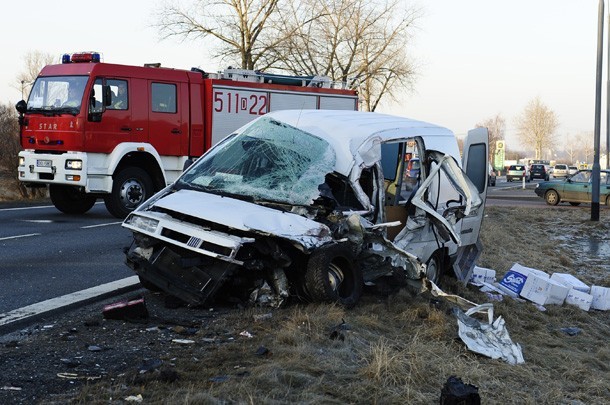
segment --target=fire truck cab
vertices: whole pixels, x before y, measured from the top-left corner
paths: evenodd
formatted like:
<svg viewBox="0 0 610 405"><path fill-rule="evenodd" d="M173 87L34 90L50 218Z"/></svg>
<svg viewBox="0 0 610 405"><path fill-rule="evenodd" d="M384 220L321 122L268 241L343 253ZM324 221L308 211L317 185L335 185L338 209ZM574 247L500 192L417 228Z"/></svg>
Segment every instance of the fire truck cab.
<svg viewBox="0 0 610 405"><path fill-rule="evenodd" d="M17 103L20 121L22 150L19 154L18 180L32 187L49 185L50 197L56 208L67 214L81 214L90 210L98 198L103 198L108 211L116 217L122 218L159 190L175 180L189 161L200 156L217 142L248 122L270 111L292 108L303 109L357 109L357 92L342 88L324 77L281 76L234 69L228 69L220 73L209 74L199 69L185 70L162 68L157 65L133 66L103 63L98 53L65 54L61 64L45 66L34 84L28 100Z"/></svg>

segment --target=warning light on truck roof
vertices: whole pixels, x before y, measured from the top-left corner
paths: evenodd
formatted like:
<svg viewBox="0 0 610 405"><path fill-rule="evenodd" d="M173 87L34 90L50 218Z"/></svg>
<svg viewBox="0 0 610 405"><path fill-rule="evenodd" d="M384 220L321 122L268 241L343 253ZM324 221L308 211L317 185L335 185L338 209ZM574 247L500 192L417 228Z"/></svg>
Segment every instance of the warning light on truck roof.
<svg viewBox="0 0 610 405"><path fill-rule="evenodd" d="M82 52L78 53L71 54L66 54L62 55L62 63L99 63L101 60L101 54L97 52Z"/></svg>

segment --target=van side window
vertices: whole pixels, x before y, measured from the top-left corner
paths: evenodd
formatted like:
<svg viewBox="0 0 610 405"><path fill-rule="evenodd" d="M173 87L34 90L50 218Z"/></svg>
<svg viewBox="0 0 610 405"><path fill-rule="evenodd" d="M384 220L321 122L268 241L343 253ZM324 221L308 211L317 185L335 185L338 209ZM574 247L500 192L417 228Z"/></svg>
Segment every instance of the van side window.
<svg viewBox="0 0 610 405"><path fill-rule="evenodd" d="M108 79L105 83L110 86L111 92L111 98L110 105L107 106L107 109L118 110L127 110L129 105L128 84L126 80Z"/></svg>
<svg viewBox="0 0 610 405"><path fill-rule="evenodd" d="M151 91L152 99L152 112L173 113L177 113L177 106L176 102L177 98L177 90L176 85L163 83L152 83Z"/></svg>

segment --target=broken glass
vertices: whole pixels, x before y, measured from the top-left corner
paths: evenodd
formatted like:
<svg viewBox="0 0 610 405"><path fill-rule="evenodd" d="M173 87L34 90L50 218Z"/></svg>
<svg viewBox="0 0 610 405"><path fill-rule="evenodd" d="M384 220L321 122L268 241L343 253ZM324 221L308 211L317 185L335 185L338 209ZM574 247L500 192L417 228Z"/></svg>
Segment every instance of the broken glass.
<svg viewBox="0 0 610 405"><path fill-rule="evenodd" d="M334 151L327 142L309 133L269 118L264 117L247 127L243 132L226 139L197 161L179 180L180 185L217 193L251 197L257 200L273 201L295 205L309 205L320 195L319 186L325 182L325 175L333 171L335 164L335 156Z"/></svg>

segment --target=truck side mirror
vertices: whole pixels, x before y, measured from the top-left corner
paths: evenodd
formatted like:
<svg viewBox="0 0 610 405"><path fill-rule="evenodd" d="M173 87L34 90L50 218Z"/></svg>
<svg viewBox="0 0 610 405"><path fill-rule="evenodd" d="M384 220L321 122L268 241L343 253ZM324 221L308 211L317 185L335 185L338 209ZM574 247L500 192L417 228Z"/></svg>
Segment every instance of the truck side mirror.
<svg viewBox="0 0 610 405"><path fill-rule="evenodd" d="M27 110L27 104L24 100L20 100L15 106L16 110L21 114L25 114Z"/></svg>

